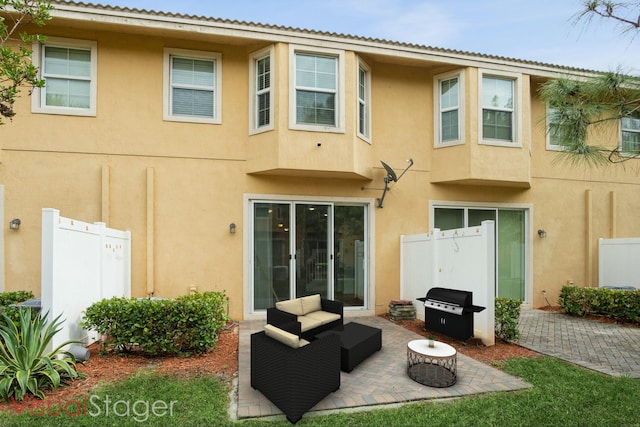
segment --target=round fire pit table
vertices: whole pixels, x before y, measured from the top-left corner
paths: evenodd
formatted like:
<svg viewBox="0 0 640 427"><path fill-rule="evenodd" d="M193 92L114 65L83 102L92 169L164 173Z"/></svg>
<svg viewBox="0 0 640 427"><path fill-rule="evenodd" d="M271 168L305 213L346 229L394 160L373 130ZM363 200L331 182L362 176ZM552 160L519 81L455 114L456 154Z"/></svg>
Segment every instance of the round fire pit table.
<svg viewBox="0 0 640 427"><path fill-rule="evenodd" d="M429 347L426 339L410 341L407 346L407 375L416 382L433 387L448 387L456 383L457 377L457 352L455 348L443 342L434 341L434 347Z"/></svg>

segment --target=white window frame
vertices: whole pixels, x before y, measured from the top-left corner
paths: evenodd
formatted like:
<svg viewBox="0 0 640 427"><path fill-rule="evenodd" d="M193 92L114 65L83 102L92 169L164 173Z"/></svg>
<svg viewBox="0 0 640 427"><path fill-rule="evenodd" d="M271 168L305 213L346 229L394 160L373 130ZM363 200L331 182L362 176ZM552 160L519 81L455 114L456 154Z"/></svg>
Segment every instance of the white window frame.
<svg viewBox="0 0 640 427"><path fill-rule="evenodd" d="M433 87L436 92L433 97L434 103L434 146L437 148L463 144L465 143L465 125L466 121L465 116L465 87L464 70L458 70L436 75L433 80ZM459 86L458 97L458 139L446 141L442 141L442 129L441 116L442 112L441 103L441 85L443 81L447 81L457 77Z"/></svg>
<svg viewBox="0 0 640 427"><path fill-rule="evenodd" d="M32 48L33 53L32 58L33 65L39 69L39 78L43 78L45 46L89 50L90 52L90 95L89 108L77 108L71 107L49 106L45 105L46 93L46 83L44 88L35 88L31 96L32 108L33 113L53 114L83 116L96 116L97 92L97 42L95 41L53 37L48 37L46 41L40 42L34 42Z"/></svg>
<svg viewBox="0 0 640 427"><path fill-rule="evenodd" d="M296 45L290 45L289 50L289 128L293 130L298 130L333 133L344 133L345 91L345 68L344 51L334 49L312 48ZM308 124L297 124L296 119L296 54L305 54L319 56L329 56L337 58L337 85L335 107L336 107L335 126L318 125Z"/></svg>
<svg viewBox="0 0 640 427"><path fill-rule="evenodd" d="M620 155L629 157L632 156L636 156L637 154L638 153L627 151L623 151L623 138L624 132L635 133L640 133L640 129L624 128L623 125L623 119L619 119L619 126L620 130L619 135L619 145Z"/></svg>
<svg viewBox="0 0 640 427"><path fill-rule="evenodd" d="M552 122L551 117L552 119L554 113L554 109L548 103L546 106L546 149L552 151L564 151L565 147L559 144L555 144L552 140L551 129Z"/></svg>
<svg viewBox="0 0 640 427"><path fill-rule="evenodd" d="M163 119L166 121L189 122L196 123L221 124L222 120L222 54L215 52L200 51L170 48L165 48L163 62ZM212 118L208 118L193 116L180 116L172 114L171 101L171 56L193 59L204 60L209 60L214 62L214 115Z"/></svg>
<svg viewBox="0 0 640 427"><path fill-rule="evenodd" d="M522 74L516 73L484 69L480 69L478 73L478 136L480 145L481 144L510 147L522 147L522 129L521 125L522 121L522 98L521 94L522 88ZM483 134L483 106L482 102L483 94L483 77L509 80L513 80L513 95L512 120L512 137L513 141L509 141L496 139L484 139Z"/></svg>
<svg viewBox="0 0 640 427"><path fill-rule="evenodd" d="M371 145L371 68L360 58L358 58L357 77L356 83L357 87L356 96L357 100L356 105L356 122L357 136ZM361 69L364 73L364 99L361 98L360 94L361 78L360 73ZM364 134L360 129L361 112L364 112L364 129Z"/></svg>
<svg viewBox="0 0 640 427"><path fill-rule="evenodd" d="M266 48L252 53L249 60L249 115L249 134L255 134L269 131L274 129L274 90L275 74L274 47L270 46ZM265 57L269 57L270 61L270 85L268 89L265 89L258 93L257 86L257 62ZM266 125L258 126L258 96L268 92L269 100L269 123Z"/></svg>

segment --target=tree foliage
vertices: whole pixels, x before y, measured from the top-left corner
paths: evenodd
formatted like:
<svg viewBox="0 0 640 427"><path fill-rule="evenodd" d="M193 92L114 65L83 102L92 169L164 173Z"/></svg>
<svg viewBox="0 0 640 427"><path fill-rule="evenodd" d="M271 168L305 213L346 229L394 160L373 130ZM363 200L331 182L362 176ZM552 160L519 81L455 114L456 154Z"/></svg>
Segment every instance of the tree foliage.
<svg viewBox="0 0 640 427"><path fill-rule="evenodd" d="M633 127L640 121L640 77L627 74L623 70L599 73L589 78L567 77L549 81L541 86L540 97L552 108L546 122L552 125L548 129L563 147L562 156L573 163L585 163L590 166L623 162L640 156L640 150L625 148L624 152L617 146L613 148L605 146L598 137L603 134L597 131L618 126L621 120L628 120ZM585 20L589 22L595 17L611 21L623 27L624 32L631 31L635 33L640 27L640 1L628 2L619 2L608 0L583 0L583 8L576 16L576 21Z"/></svg>
<svg viewBox="0 0 640 427"><path fill-rule="evenodd" d="M34 87L44 87L44 80L39 79L37 68L31 62L32 51L29 45L36 40L43 40L43 36L28 33L24 30L31 24L41 28L51 17L49 12L53 9L49 1L35 0L0 0L0 125L3 124L3 118L11 120L15 113L13 106L18 97L21 88L30 88L29 95Z"/></svg>
<svg viewBox="0 0 640 427"><path fill-rule="evenodd" d="M637 30L640 29L640 1L628 2L619 2L608 0L585 0L583 3L583 10L577 16L577 20L586 20L590 21L595 17L603 18L614 21L622 26L624 32Z"/></svg>
<svg viewBox="0 0 640 427"><path fill-rule="evenodd" d="M550 81L541 86L540 97L553 109L548 118L548 123L554 123L554 128L550 129L564 149L562 153L570 160L576 162L583 161L591 165L599 165L605 163L616 163L640 156L640 152L634 151L620 152L620 147L611 148L597 143L600 133L596 130L603 130L608 126L617 126L621 119L637 117L640 107L640 78L621 73L620 71L603 73L585 80L580 80L568 77Z"/></svg>

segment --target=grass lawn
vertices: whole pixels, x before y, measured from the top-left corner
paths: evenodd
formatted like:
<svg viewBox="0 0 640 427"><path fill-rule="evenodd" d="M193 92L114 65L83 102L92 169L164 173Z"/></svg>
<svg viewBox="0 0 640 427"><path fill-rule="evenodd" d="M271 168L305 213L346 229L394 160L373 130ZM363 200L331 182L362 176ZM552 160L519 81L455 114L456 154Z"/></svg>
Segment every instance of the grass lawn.
<svg viewBox="0 0 640 427"><path fill-rule="evenodd" d="M549 357L533 359L511 359L502 366L507 373L520 377L535 386L526 390L480 395L445 401L426 401L408 404L392 409L381 409L352 413L343 412L322 416L305 415L296 425L305 426L535 426L640 426L640 381L624 377L618 378L608 376ZM63 410L54 405L51 409L25 406L21 415L2 414L0 426L154 426L291 426L283 417L275 421L253 420L233 421L228 417L229 389L225 383L216 378L196 378L181 380L148 372L142 372L127 380L103 386L85 398L80 398L80 414L76 415L78 403L63 402Z"/></svg>

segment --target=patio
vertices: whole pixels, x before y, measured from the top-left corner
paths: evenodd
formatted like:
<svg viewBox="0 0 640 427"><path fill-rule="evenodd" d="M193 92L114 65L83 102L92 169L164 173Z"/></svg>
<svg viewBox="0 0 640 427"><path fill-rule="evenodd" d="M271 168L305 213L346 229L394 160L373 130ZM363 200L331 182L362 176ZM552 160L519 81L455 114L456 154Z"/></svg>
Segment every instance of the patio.
<svg viewBox="0 0 640 427"><path fill-rule="evenodd" d="M353 321L382 329L382 349L365 360L350 373L341 372L341 385L339 390L329 395L304 416L340 409L360 410L379 405L390 405L420 400L452 398L488 392L517 390L531 387L528 383L481 362L458 353L457 368L458 381L453 386L445 388L435 388L424 386L410 379L406 374L407 352L407 342L422 337L404 328L377 316L367 317L346 317L345 322ZM259 392L250 387L250 335L263 329L265 320L241 321L239 331L239 360L237 394L237 401L231 415L239 419L256 417L279 416L284 417L281 411Z"/></svg>

